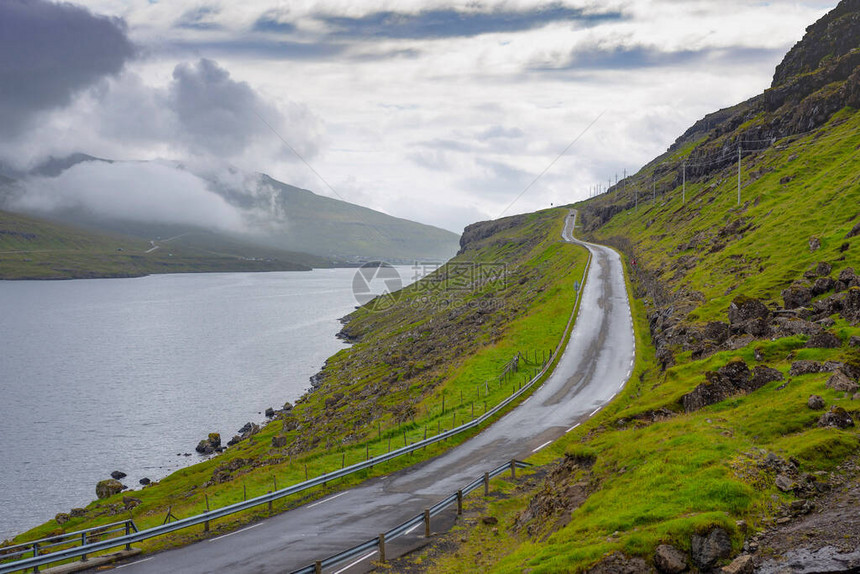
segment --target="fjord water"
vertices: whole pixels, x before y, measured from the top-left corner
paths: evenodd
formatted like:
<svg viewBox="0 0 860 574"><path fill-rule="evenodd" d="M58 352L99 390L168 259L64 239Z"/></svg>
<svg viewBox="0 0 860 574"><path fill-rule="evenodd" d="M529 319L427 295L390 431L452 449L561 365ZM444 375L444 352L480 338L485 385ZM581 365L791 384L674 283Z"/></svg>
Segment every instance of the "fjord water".
<svg viewBox="0 0 860 574"><path fill-rule="evenodd" d="M129 474L122 482L136 488L140 478L159 479L175 469L200 460L193 447L210 432L220 432L225 444L246 421L261 422L266 407L280 408L286 401L294 401L310 386L309 379L331 355L346 346L334 336L341 327L337 320L355 308L352 286L354 268L283 273L176 274L127 279L0 282L0 541L95 499L95 484L117 469ZM405 284L409 282L409 267L400 270Z"/></svg>

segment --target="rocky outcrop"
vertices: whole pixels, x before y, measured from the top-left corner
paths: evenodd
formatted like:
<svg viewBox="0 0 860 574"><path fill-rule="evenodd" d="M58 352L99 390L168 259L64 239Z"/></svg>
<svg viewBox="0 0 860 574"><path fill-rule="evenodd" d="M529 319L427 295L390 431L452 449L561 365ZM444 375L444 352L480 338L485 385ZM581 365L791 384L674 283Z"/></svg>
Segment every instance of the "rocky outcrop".
<svg viewBox="0 0 860 574"><path fill-rule="evenodd" d="M686 412L692 412L724 400L729 397L742 392L751 392L760 388L770 382L784 379L780 371L764 366L758 366L751 372L745 362L739 358L731 361L716 371L710 371L705 374L706 382L699 385L692 391L681 398L681 402Z"/></svg>
<svg viewBox="0 0 860 574"><path fill-rule="evenodd" d="M525 220L526 215L517 215L496 220L494 220L474 223L466 227L461 235L459 255L472 248L475 248L485 240L503 231L521 226Z"/></svg>
<svg viewBox="0 0 860 574"><path fill-rule="evenodd" d="M807 408L814 410L819 410L825 408L825 402L823 398L819 395L810 395L807 404Z"/></svg>
<svg viewBox="0 0 860 574"><path fill-rule="evenodd" d="M723 528L718 527L713 529L704 535L694 534L691 540L691 554L694 565L701 570L707 570L713 568L720 559L728 558L731 554L732 550L731 540L728 534Z"/></svg>
<svg viewBox="0 0 860 574"><path fill-rule="evenodd" d="M115 479L106 479L108 480L103 480L97 483L96 488L96 495L98 499L108 498L121 492L126 488L122 483Z"/></svg>
<svg viewBox="0 0 860 574"><path fill-rule="evenodd" d="M649 574L655 571L642 558L634 557L629 557L620 552L614 552L603 559L587 571L588 574Z"/></svg>
<svg viewBox="0 0 860 574"><path fill-rule="evenodd" d="M828 412L821 416L818 422L818 427L833 427L843 429L853 427L855 423L850 415L842 407L836 406L832 406Z"/></svg>
<svg viewBox="0 0 860 574"><path fill-rule="evenodd" d="M808 348L825 348L832 349L841 347L842 342L834 333L827 331L823 331L810 336L805 346Z"/></svg>
<svg viewBox="0 0 860 574"><path fill-rule="evenodd" d="M201 454L211 454L215 452L220 452L224 449L221 446L221 438L219 433L210 433L207 438L200 441L194 450Z"/></svg>
<svg viewBox="0 0 860 574"><path fill-rule="evenodd" d="M665 544L661 544L656 548L653 560L658 571L662 574L679 574L687 570L689 566L687 556L684 552L671 545Z"/></svg>
<svg viewBox="0 0 860 574"><path fill-rule="evenodd" d="M840 368L834 372L825 385L829 388L840 392L855 393L860 389L860 385L856 382L854 377L849 376L844 369Z"/></svg>

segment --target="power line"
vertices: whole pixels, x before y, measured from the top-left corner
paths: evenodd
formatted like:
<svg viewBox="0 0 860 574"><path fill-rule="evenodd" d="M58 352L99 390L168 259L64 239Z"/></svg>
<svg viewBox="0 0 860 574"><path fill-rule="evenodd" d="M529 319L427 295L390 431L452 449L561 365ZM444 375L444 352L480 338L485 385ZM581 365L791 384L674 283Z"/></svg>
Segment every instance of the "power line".
<svg viewBox="0 0 860 574"><path fill-rule="evenodd" d="M497 219L502 217L554 164L563 156L564 156L571 147L582 138L598 120L605 114L606 110L604 110L575 137L553 161L530 182L498 216Z"/></svg>

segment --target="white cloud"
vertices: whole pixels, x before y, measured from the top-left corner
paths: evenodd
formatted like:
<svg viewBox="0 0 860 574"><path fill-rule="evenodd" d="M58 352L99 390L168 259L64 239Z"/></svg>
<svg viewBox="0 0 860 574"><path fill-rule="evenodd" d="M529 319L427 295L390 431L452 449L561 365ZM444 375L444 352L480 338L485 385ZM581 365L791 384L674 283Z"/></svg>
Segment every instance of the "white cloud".
<svg viewBox="0 0 860 574"><path fill-rule="evenodd" d="M22 183L25 193L12 204L16 210L39 213L54 213L66 210L84 211L99 217L149 223L188 224L234 232L243 231L243 215L222 198L208 189L204 181L188 172L164 164L149 162L125 162L112 164L103 162L86 162L75 165L55 178L42 177L30 178Z"/></svg>

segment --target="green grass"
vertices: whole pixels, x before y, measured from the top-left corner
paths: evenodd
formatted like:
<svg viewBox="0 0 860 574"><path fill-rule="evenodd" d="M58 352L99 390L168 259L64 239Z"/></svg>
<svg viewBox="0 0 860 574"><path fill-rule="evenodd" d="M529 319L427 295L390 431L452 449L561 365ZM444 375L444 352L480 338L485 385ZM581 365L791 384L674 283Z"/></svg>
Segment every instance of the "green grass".
<svg viewBox="0 0 860 574"><path fill-rule="evenodd" d="M632 300L637 344L635 370L623 392L597 415L529 460L544 465L570 453L595 456L592 479L597 489L571 516L568 525L532 538L505 533L506 547L493 553L491 572L583 572L614 550L651 560L655 546L667 542L689 551L691 535L718 525L730 532L735 550L739 552L744 536L735 523L742 519L754 532L770 524L781 505L794 499L774 486L774 475L758 465L767 452L799 461L802 473L831 472L860 449L858 432L816 427L821 413L805 406L811 393L821 395L828 406L840 405L860 419L860 404L825 386L829 373L790 377L791 362L802 359L860 362L860 353L844 345L850 337L860 335L860 327L837 317L832 330L844 342L841 349L805 349L806 335L756 341L736 351L723 351L694 362L690 352L675 348L675 365L661 372L649 334L648 313L654 310L653 300ZM701 294L684 319L688 325L714 320L727 321L726 311L732 299L741 294L781 303L780 292L820 260L832 263L834 277L847 266L860 271L860 239L844 237L860 219L860 158L860 113L847 109L834 116L819 138L814 134L769 149L743 162L742 206L736 206L735 172L731 168L700 181L688 180L686 204L682 204L680 186L651 201L649 178L660 161L685 158L699 142L690 142L645 167L627 186L649 184L637 208L622 211L592 234L599 241L628 240L640 265L652 270L671 291ZM705 380L704 372L717 369L736 357L779 369L787 378L686 415L679 399ZM518 512L541 488L562 489L580 478L572 478L526 490L513 500L489 506L488 513L504 517L509 526ZM717 232L742 217L754 225L740 237L719 239ZM637 417L664 408L675 415L656 424ZM435 572L465 571L447 556L436 562ZM694 255L698 263L691 269L677 269L680 258ZM611 194L592 203L622 203L625 199ZM807 245L811 236L819 237L822 247L813 253ZM701 238L698 247L683 247L695 237Z"/></svg>
<svg viewBox="0 0 860 574"><path fill-rule="evenodd" d="M586 259L585 249L561 242L560 233L567 210L558 209L525 217L522 224L489 241L452 262L506 263L510 277L505 285L491 284L482 287L445 294L450 300L465 303L496 298L500 308L490 316L473 311L452 312L451 308L413 307L427 288L418 284L407 289L395 307L381 314L359 309L348 325L361 339L328 360L324 385L298 402L293 412L303 428L284 432L281 420L270 423L260 433L212 459L178 471L147 488L89 504L90 516L73 519L61 527L52 520L16 538L15 542L71 531L132 516L140 529L162 524L169 507L177 518L202 513L208 503L213 509L273 490L305 480L305 473L312 478L383 452L402 446L405 440L411 443L464 422L484 413L484 401L490 408L505 398L539 367L533 358L555 348L563 334L574 300L573 282L582 280ZM434 456L472 436L473 432L327 485L274 503L275 512ZM151 551L203 537L200 527L143 543L144 550ZM268 514L264 505L257 510L212 522L212 532L222 532ZM230 473L232 479L220 485L211 481L217 466L241 459L251 462ZM501 369L519 351L529 356L516 376L500 382ZM436 351L413 357L410 353L417 341L431 339ZM129 494L143 501L130 513L115 507ZM283 434L290 442L286 449L271 449L271 438ZM331 407L325 401L339 395L345 397ZM522 275L536 279L520 284ZM517 249L506 248L512 240L518 243Z"/></svg>

